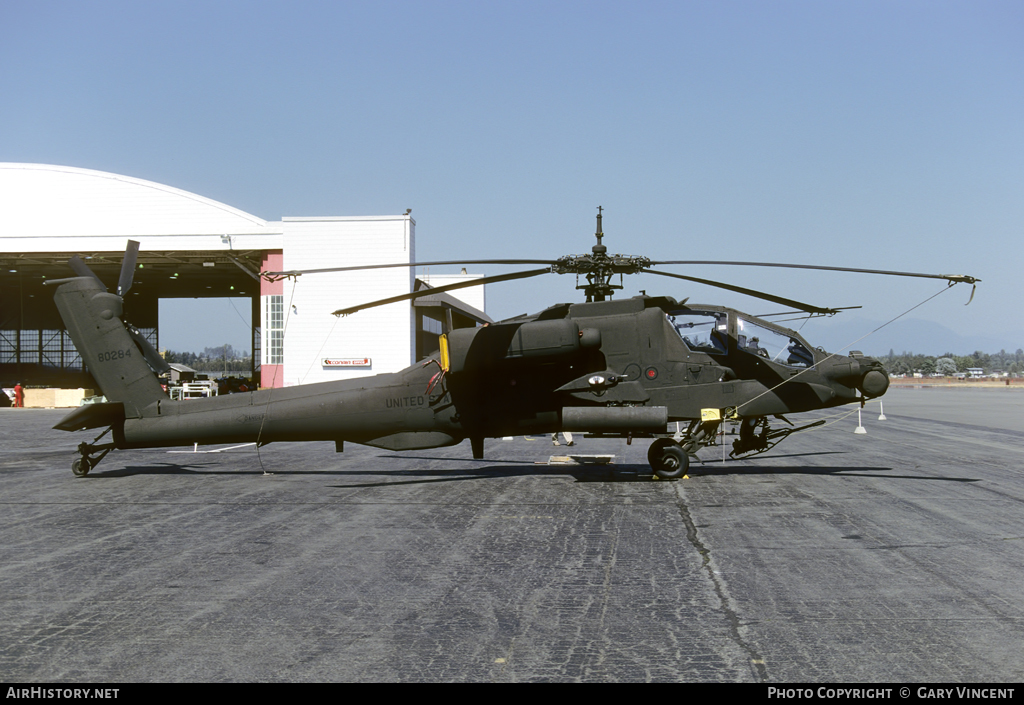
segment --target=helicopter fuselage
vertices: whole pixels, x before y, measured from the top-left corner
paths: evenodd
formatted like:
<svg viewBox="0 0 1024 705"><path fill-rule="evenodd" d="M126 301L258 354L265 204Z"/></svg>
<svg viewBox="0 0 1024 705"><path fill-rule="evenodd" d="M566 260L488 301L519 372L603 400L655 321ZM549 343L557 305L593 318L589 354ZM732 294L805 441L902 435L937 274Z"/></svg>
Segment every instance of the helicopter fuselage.
<svg viewBox="0 0 1024 705"><path fill-rule="evenodd" d="M446 337L447 355L435 354L402 371L358 379L262 390L205 399L173 401L162 395L146 403L110 394L111 403L124 406L123 418L111 414L115 448L137 448L216 443L335 441L340 451L345 441L395 450L407 450L454 445L469 437L482 447L483 438L570 430L639 438L665 434L667 422L698 420L709 410L737 419L802 412L845 404L883 394L889 382L878 361L863 357L834 356L811 347L795 332L726 307L678 304L673 298L639 296L630 299L554 306L536 315L476 328L452 330ZM94 354L94 373L110 366L108 377L143 364L140 357ZM87 409L74 412L58 428L92 427L84 415L101 413Z"/></svg>

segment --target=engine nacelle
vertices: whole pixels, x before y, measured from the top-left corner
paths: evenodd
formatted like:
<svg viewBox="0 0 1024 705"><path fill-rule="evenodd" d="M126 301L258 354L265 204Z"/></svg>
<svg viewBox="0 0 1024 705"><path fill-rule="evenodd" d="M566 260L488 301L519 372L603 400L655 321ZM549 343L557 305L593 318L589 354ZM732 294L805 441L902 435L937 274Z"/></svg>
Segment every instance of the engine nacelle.
<svg viewBox="0 0 1024 705"><path fill-rule="evenodd" d="M581 349L600 346L601 339L600 330L588 329L580 330L576 322L570 319L521 322L452 330L448 335L451 372L456 374L462 371L482 370L522 360L536 361L577 355Z"/></svg>

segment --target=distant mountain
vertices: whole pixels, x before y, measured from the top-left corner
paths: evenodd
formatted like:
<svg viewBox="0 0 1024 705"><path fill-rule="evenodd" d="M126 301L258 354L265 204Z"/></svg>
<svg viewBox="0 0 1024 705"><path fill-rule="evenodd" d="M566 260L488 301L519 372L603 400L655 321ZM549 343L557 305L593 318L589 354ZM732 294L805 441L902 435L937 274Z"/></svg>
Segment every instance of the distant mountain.
<svg viewBox="0 0 1024 705"><path fill-rule="evenodd" d="M1004 350L1011 352L1024 347L1024 331L1010 332L998 331L999 335L988 335L984 336L959 334L939 323L917 319L901 319L851 346L853 341L882 325L883 321L852 317L842 322L837 318L815 323L814 329L809 324L803 333L813 345L822 347L828 351L845 353L851 348L872 356L885 356L891 350L898 354L908 352L936 356L949 352L959 355L967 355L979 350L991 354Z"/></svg>

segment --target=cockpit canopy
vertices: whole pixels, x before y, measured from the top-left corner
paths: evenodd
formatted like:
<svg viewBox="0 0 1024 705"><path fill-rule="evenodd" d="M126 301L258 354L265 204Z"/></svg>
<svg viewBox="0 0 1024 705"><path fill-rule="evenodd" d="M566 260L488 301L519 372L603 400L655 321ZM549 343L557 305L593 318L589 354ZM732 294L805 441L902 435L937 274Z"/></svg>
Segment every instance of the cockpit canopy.
<svg viewBox="0 0 1024 705"><path fill-rule="evenodd" d="M807 368L814 364L813 355L800 340L761 325L741 316L737 316L737 345L739 349L767 358L774 362L793 367Z"/></svg>
<svg viewBox="0 0 1024 705"><path fill-rule="evenodd" d="M726 354L728 350L728 314L723 312L709 312L689 310L667 312L667 318L675 331L690 350L714 354Z"/></svg>
<svg viewBox="0 0 1024 705"><path fill-rule="evenodd" d="M814 364L813 354L803 342L797 338L761 324L749 317L733 312L736 352L759 356L785 366L800 368L807 368ZM729 313L722 311L705 311L684 309L666 313L667 319L689 350L716 355L728 355L730 330Z"/></svg>

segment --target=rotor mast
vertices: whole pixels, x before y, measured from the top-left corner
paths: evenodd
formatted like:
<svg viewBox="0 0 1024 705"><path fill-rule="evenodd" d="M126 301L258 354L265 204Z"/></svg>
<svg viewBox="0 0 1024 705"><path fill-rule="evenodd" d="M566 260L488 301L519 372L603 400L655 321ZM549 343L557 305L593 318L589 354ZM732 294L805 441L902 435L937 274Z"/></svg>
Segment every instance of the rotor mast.
<svg viewBox="0 0 1024 705"><path fill-rule="evenodd" d="M597 242L592 248L593 260L595 267L593 271L586 274L588 285L578 285L577 288L585 291L587 302L602 301L611 297L615 288L622 289L622 285L615 287L609 283L613 272L608 267L607 247L601 243L604 236L602 225L602 206L598 206L595 235Z"/></svg>

